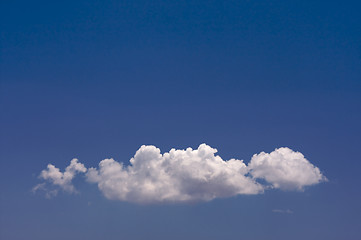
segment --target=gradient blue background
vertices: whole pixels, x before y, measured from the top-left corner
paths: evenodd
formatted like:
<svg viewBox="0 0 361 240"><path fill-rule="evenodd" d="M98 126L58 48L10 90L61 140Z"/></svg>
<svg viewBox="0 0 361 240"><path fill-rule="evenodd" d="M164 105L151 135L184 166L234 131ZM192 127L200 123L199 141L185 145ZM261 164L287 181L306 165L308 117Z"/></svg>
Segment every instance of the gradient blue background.
<svg viewBox="0 0 361 240"><path fill-rule="evenodd" d="M361 154L361 4L356 1L11 1L3 0L1 4L1 170L0 239L130 239L258 239L329 239L361 240ZM95 167L100 160L111 157L126 163L143 143L155 145L164 152L173 148L195 147L204 142L216 148L223 159L238 158L248 162L253 154L262 151L270 152L277 147L287 146L302 153L326 175L330 182L308 188L305 192L269 191L262 195L252 196L240 196L192 205L168 205L142 206L105 199L94 185L87 184L82 177L75 178L75 184L81 195L70 195L63 193L51 200L45 199L43 194L31 194L31 188L39 182L38 175L50 162L63 170L75 156L88 167ZM293 214L274 213L273 209L291 209Z"/></svg>

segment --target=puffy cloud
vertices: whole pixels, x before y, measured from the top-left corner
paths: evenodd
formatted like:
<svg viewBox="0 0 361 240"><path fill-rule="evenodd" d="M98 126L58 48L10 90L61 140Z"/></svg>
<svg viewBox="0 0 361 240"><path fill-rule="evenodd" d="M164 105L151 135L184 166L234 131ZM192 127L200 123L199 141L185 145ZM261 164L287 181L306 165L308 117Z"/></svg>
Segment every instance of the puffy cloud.
<svg viewBox="0 0 361 240"><path fill-rule="evenodd" d="M65 171L63 172L62 172L52 164L48 164L47 169L43 170L40 175L39 177L43 179L48 181L54 185L58 186L65 191L69 192L70 193L75 193L76 191L72 183L72 180L78 172L85 173L87 170L83 164L78 162L78 159L72 159L70 165L66 167ZM33 191L35 191L39 189L44 189L44 185L39 184L41 185L34 186ZM58 193L53 191L52 191L51 195L55 195Z"/></svg>
<svg viewBox="0 0 361 240"><path fill-rule="evenodd" d="M75 189L71 182L77 173L86 173L87 181L98 185L99 190L109 199L147 204L164 202L169 203L186 202L209 201L215 198L223 198L243 194L259 194L269 188L268 184L263 185L256 180L263 179L274 188L279 188L283 190L303 190L305 186L316 184L326 179L317 167L313 166L301 153L295 152L288 148L280 148L268 154L263 152L253 156L248 166L241 160L234 159L224 160L216 154L218 150L202 143L196 150L189 148L182 150L173 149L162 154L159 148L143 145L130 160L130 165L125 165L112 159L105 159L100 162L98 168L87 168L76 159L73 159L68 167L62 172L52 164L48 165L47 169L41 172L39 177L66 191L72 193ZM45 187L41 184L34 187L34 191ZM52 192L51 197L58 192Z"/></svg>
<svg viewBox="0 0 361 240"><path fill-rule="evenodd" d="M247 172L247 168L243 161L234 159L225 161L220 157L214 154L218 151L205 144L201 144L196 150L189 148L182 150L171 149L168 153L161 154L160 149L153 146L142 146L130 161L131 165L126 167L122 164L111 159L105 159L99 163L99 170L92 168L87 173L88 181L97 183L99 188L107 198L125 201L144 203L167 202L208 201L220 197L228 197L240 194L258 194L263 192L263 187L251 178L246 176Z"/></svg>
<svg viewBox="0 0 361 240"><path fill-rule="evenodd" d="M321 173L319 169L309 162L302 153L294 151L288 148L284 147L269 153L262 152L253 156L248 166L251 174L254 178L264 179L274 187L284 190L303 190L307 186L313 185L327 180Z"/></svg>

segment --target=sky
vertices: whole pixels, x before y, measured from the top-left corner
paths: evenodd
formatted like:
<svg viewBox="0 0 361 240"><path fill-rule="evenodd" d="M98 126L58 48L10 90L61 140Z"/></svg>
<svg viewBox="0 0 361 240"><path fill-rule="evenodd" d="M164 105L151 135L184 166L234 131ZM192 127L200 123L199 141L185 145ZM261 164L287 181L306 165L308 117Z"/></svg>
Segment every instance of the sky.
<svg viewBox="0 0 361 240"><path fill-rule="evenodd" d="M361 4L357 1L58 1L15 1L1 1L0 109L0 239L110 239L223 239L227 240L340 239L361 239L361 161L359 152L361 143Z"/></svg>

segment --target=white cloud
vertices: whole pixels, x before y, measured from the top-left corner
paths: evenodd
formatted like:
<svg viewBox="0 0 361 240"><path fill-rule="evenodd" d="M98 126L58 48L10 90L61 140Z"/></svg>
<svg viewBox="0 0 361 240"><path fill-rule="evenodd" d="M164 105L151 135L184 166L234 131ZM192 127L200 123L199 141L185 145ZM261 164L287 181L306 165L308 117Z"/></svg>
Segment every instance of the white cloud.
<svg viewBox="0 0 361 240"><path fill-rule="evenodd" d="M312 164L299 152L295 152L289 148L283 147L276 150L268 154L269 153L262 152L253 156L248 166L251 174L254 178L264 179L274 187L284 190L303 190L307 186L313 185L327 180L321 173L319 169Z"/></svg>
<svg viewBox="0 0 361 240"><path fill-rule="evenodd" d="M190 148L183 150L179 150L173 149L166 153L162 154L159 149L153 146L142 146L130 161L131 165L126 167L112 159L105 159L99 163L99 170L93 168L89 169L87 176L89 181L97 183L99 188L107 198L125 201L144 203L167 202L206 201L221 197L228 197L240 194L258 194L263 192L263 187L251 178L246 176L247 168L243 161L234 159L225 161L220 157L214 154L218 151L205 144L201 144L198 149L194 150Z"/></svg>
<svg viewBox="0 0 361 240"><path fill-rule="evenodd" d="M209 201L215 198L223 198L243 194L260 194L270 186L258 183L256 179L264 179L275 188L279 188L283 190L303 190L304 187L318 183L327 179L320 173L319 169L306 160L302 154L287 148L277 149L269 154L264 152L254 155L248 166L241 160L231 159L226 161L216 154L217 150L205 144L201 144L196 150L189 148L182 150L173 149L162 154L159 148L152 146L142 146L130 161L130 165L125 166L120 162L110 159L104 159L99 163L99 167L86 169L77 159L73 159L68 167L62 172L50 163L47 169L41 172L39 177L66 191L72 193L76 191L71 181L77 173L86 173L87 181L98 185L99 190L109 199L147 204L164 202L169 203L186 202ZM45 187L40 184L34 187L34 190ZM58 192L52 192L52 196Z"/></svg>
<svg viewBox="0 0 361 240"><path fill-rule="evenodd" d="M83 164L78 162L78 159L72 159L70 165L66 168L64 172L62 172L52 164L48 164L47 169L43 170L40 175L39 177L43 179L48 181L54 185L58 186L65 191L71 193L75 193L76 191L72 183L72 179L75 177L76 173L80 172L85 173L87 170ZM56 195L58 193L53 191L50 193L49 191L50 196ZM38 185L33 188L34 191L41 187ZM42 189L45 186L41 186ZM38 188L36 187L39 186Z"/></svg>

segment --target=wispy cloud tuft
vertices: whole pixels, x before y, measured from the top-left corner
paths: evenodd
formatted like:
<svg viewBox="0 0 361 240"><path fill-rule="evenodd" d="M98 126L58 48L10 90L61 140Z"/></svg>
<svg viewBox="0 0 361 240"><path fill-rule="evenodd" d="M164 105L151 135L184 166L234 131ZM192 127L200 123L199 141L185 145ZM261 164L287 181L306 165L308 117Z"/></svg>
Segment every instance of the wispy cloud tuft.
<svg viewBox="0 0 361 240"><path fill-rule="evenodd" d="M75 193L76 191L72 183L73 178L74 178L77 173L85 173L87 170L83 164L78 162L78 159L73 159L70 164L65 170L64 172L61 172L60 169L51 164L48 164L47 169L43 170L40 175L39 178L43 179L49 182L54 185L59 187L63 190L70 193ZM33 192L39 189L40 188L44 188L44 186L38 185L33 188ZM51 194L56 196L56 193Z"/></svg>
<svg viewBox="0 0 361 240"><path fill-rule="evenodd" d="M293 214L293 211L292 211L288 209L284 210L285 209L274 209L271 211L275 213L288 214Z"/></svg>

